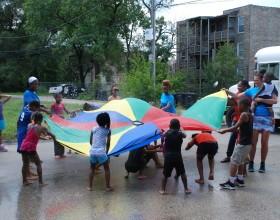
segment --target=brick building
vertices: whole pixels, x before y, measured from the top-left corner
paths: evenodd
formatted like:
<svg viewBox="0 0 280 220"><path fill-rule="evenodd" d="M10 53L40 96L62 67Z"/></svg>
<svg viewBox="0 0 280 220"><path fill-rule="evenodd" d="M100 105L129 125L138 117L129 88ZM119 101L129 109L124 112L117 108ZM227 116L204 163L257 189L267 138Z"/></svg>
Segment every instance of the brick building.
<svg viewBox="0 0 280 220"><path fill-rule="evenodd" d="M239 61L237 69L238 73L242 74L245 78L252 79L253 71L255 67L254 60L254 56L257 51L264 47L280 45L280 8L267 7L252 5L248 5L246 6L224 11L222 15L213 17L197 17L177 22L177 68L191 70L201 73L203 63L210 61L215 55L217 48L222 45L228 42L234 44Z"/></svg>

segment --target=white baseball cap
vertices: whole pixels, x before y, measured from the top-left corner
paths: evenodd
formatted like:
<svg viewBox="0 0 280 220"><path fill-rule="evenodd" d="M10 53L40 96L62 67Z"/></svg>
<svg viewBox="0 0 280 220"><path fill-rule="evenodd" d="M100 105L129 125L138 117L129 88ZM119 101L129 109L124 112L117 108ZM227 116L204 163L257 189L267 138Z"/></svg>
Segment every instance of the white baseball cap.
<svg viewBox="0 0 280 220"><path fill-rule="evenodd" d="M32 76L28 78L28 83L31 84L36 81L38 81L38 79L36 77Z"/></svg>

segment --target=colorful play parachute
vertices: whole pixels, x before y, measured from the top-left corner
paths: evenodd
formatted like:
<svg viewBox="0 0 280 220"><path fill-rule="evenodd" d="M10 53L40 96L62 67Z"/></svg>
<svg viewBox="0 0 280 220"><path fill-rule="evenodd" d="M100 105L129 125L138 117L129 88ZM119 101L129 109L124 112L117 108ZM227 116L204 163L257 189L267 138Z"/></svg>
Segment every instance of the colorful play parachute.
<svg viewBox="0 0 280 220"><path fill-rule="evenodd" d="M125 99L112 101L97 110L79 113L77 116L71 119L67 120L54 116L51 118L46 118L46 121L50 129L56 136L58 142L67 147L84 154L88 156L90 144L89 143L90 131L97 125L95 121L97 116L100 112L108 112L111 119L111 131L112 129L111 143L109 151L109 155L116 155L148 144L160 138L160 133L162 129L168 129L170 120L174 118L180 120L182 129L187 130L212 130L216 127L209 123L204 123L204 121L193 117L176 115L165 112L160 109L155 107L144 101L134 98L127 98Z"/></svg>
<svg viewBox="0 0 280 220"><path fill-rule="evenodd" d="M187 118L191 118L201 122L208 125L214 129L217 129L221 127L222 122L224 113L226 108L227 100L227 95L225 91L221 91L207 96L199 100L192 106L181 114L185 117Z"/></svg>

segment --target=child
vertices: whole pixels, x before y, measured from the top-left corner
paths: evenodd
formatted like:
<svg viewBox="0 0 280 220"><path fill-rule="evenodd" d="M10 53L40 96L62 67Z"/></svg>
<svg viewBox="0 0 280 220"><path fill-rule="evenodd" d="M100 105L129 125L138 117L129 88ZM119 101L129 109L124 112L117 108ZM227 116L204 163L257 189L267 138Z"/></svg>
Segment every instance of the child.
<svg viewBox="0 0 280 220"><path fill-rule="evenodd" d="M33 101L29 103L29 104L25 106L19 116L17 123L17 152L21 153L20 152L20 148L23 141L27 133L28 127L28 126L31 122L31 118L33 113L40 110L40 103L37 101Z"/></svg>
<svg viewBox="0 0 280 220"><path fill-rule="evenodd" d="M89 183L88 190L92 192L93 181L95 173L96 166L101 165L105 166L104 167L106 184L106 191L108 192L113 190L113 189L110 184L110 174L109 159L107 155L110 145L110 138L111 134L110 127L110 118L109 114L104 112L97 115L96 121L98 125L98 127L93 128L93 129L90 136L90 142L91 146L89 154L90 154L90 157L91 171L89 175Z"/></svg>
<svg viewBox="0 0 280 220"><path fill-rule="evenodd" d="M203 132L199 134L193 134L192 137L192 141L190 141L187 145L186 150L190 150L193 145L198 145L196 158L197 162L197 166L199 174L199 178L194 181L199 184L204 184L203 163L203 159L207 154L208 156L209 168L210 170L208 179L210 180L214 180L214 157L218 150L218 145L217 141L211 134L211 132Z"/></svg>
<svg viewBox="0 0 280 220"><path fill-rule="evenodd" d="M62 118L64 118L64 112L68 114L70 114L70 113L66 108L64 104L62 102L62 94L58 93L54 95L55 101L51 106L51 113L57 115ZM63 146L56 141L54 141L54 151L55 157L56 159L60 159L65 158L64 154L65 150Z"/></svg>
<svg viewBox="0 0 280 220"><path fill-rule="evenodd" d="M29 124L28 132L27 132L26 136L21 145L20 150L20 151L22 155L23 165L22 169L23 185L28 185L32 183L27 180L29 169L29 165L30 161L34 162L37 168L37 172L39 179L39 183L42 187L43 186L47 185L43 183L41 161L38 154L36 150L41 135L48 135L55 139L55 136L51 133L44 127L41 124L43 120L43 116L41 113L37 112L32 115L33 124Z"/></svg>
<svg viewBox="0 0 280 220"><path fill-rule="evenodd" d="M278 96L278 92L275 86L272 82L273 77L274 78L273 74L269 73L265 73L263 78L264 84L263 86L253 99L252 105L251 106L251 110L254 115L256 108L257 105L263 105L269 109L271 117L274 119L274 113L271 105L264 103L260 102L256 102L257 97L258 98L267 99L271 99L273 94L274 94L277 96Z"/></svg>
<svg viewBox="0 0 280 220"><path fill-rule="evenodd" d="M252 146L253 124L253 118L250 112L250 102L247 98L239 100L239 104L240 118L236 124L232 127L224 129L217 131L222 134L227 132L231 132L238 129L238 139L236 147L235 147L231 162L230 172L230 176L228 181L219 185L224 189L234 190L236 185L241 187L244 186L244 166L247 157L250 151Z"/></svg>
<svg viewBox="0 0 280 220"><path fill-rule="evenodd" d="M175 168L178 176L181 176L185 191L185 194L190 194L191 192L187 184L187 177L186 177L184 165L181 153L181 148L183 141L184 138L186 138L186 135L180 131L180 124L179 120L173 118L170 122L169 130L164 134L164 163L163 174L164 176L162 180L162 184L160 192L161 195L166 194L166 186L168 178L170 177L173 169Z"/></svg>
<svg viewBox="0 0 280 220"><path fill-rule="evenodd" d="M158 157L157 152L162 151L157 149L157 148L161 147L157 145L153 146L148 145L131 151L129 153L128 159L125 164L125 169L126 167L127 174L124 178L129 178L129 173L134 173L139 172L137 179L141 180L146 178L147 177L142 174L143 170L147 164L151 159L153 159L155 163L157 168L162 168L162 166L160 162Z"/></svg>
<svg viewBox="0 0 280 220"><path fill-rule="evenodd" d="M140 180L144 179L147 177L142 174L144 167L145 169L146 162L144 157L145 151L144 147L143 147L136 149L129 152L129 155L127 160L125 164L125 168L127 172L127 175L124 177L127 178L129 177L129 173L134 173L139 172L138 177L136 177Z"/></svg>
<svg viewBox="0 0 280 220"><path fill-rule="evenodd" d="M4 95L0 95L0 152L6 152L8 151L5 147L2 141L2 132L5 128L5 123L3 113L3 108L4 104L10 100L11 96Z"/></svg>
<svg viewBox="0 0 280 220"><path fill-rule="evenodd" d="M147 165L151 159L154 161L156 168L161 169L163 168L163 166L159 158L157 153L160 152L162 152L162 145L157 145L155 141L154 145L148 145L143 149L145 149L144 156L146 164Z"/></svg>

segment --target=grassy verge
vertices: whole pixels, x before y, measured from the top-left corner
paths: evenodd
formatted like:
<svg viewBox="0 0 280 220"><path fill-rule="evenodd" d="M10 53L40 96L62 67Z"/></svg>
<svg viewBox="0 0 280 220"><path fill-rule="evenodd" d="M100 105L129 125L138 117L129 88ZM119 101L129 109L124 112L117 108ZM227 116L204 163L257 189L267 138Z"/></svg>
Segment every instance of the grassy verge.
<svg viewBox="0 0 280 220"><path fill-rule="evenodd" d="M11 141L16 139L16 125L19 114L22 108L22 100L20 99L12 99L4 105L4 116L6 124L6 128L3 133L3 139L6 140ZM81 109L82 106L78 104L67 104L66 106L70 111L75 110ZM42 103L48 107L50 107L51 103L52 102L44 102Z"/></svg>

